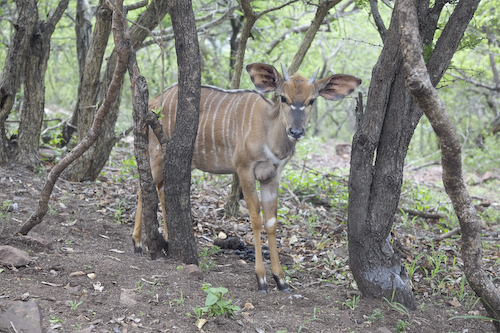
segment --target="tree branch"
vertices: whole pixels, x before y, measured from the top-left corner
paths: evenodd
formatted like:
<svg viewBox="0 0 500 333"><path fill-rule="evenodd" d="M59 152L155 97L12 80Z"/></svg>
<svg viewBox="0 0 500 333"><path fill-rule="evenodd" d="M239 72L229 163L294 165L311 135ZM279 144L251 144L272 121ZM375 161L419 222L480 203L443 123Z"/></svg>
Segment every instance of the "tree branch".
<svg viewBox="0 0 500 333"><path fill-rule="evenodd" d="M461 155L461 145L456 131L444 105L441 101L427 70L422 54L422 42L420 38L418 21L416 13L416 8L413 0L400 0L399 11L399 17L401 37L401 44L407 77L407 85L414 99L427 116L437 136L442 150L443 182L446 191L452 201L456 213L459 220L462 233L462 255L464 263L464 272L471 287L480 297L487 312L498 332L500 328L500 293L485 272L482 261L482 245L480 235L480 220L467 190L462 176Z"/></svg>

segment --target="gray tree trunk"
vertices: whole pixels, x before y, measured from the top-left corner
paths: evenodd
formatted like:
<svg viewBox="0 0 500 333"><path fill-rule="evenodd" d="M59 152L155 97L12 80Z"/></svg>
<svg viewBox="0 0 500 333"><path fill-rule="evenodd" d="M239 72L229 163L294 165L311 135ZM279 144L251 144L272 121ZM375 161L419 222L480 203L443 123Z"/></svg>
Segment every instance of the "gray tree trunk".
<svg viewBox="0 0 500 333"><path fill-rule="evenodd" d="M39 141L44 112L45 94L45 76L47 68L47 64L50 54L50 40L56 26L68 6L69 0L63 0L58 3L57 7L53 13L47 20L39 20L38 10L36 6L36 1L28 1L35 4L30 14L35 29L28 34L29 40L29 49L23 60L24 64L24 91L18 135L18 141L19 145L16 154L16 159L19 163L34 167L39 161Z"/></svg>
<svg viewBox="0 0 500 333"><path fill-rule="evenodd" d="M100 75L106 49L111 31L112 16L112 12L102 0L100 0L96 14L96 21L88 49L86 53L85 62L79 85L78 98L74 114L73 113L72 123L77 125L77 133L78 143L84 139L94 120L95 113L98 108L97 99L100 86ZM92 164L95 153L95 146L91 146L82 156L69 166L65 173L65 177L76 181L87 180L92 178L85 174ZM66 135L65 139L69 140L71 133L71 127L67 127L63 135Z"/></svg>
<svg viewBox="0 0 500 333"><path fill-rule="evenodd" d="M167 227L168 228L169 254L176 259L185 263L198 264L198 258L195 238L192 226L192 218L190 198L191 176L191 164L199 120L199 109L201 89L201 61L194 15L191 0L169 0L169 11L175 36L175 44L179 71L178 106L175 127L164 158L164 166L163 170Z"/></svg>
<svg viewBox="0 0 500 333"><path fill-rule="evenodd" d="M19 14L17 22L14 26L14 33L5 62L0 79L0 165L7 163L9 160L12 148L6 135L5 123L14 104L16 94L20 88L22 72L24 68L22 65L22 60L28 47L28 36L32 35L32 31L36 22L33 17L32 12L37 4L24 1L17 1L17 10Z"/></svg>
<svg viewBox="0 0 500 333"><path fill-rule="evenodd" d="M400 23L395 9L384 42L384 47L377 63L374 67L365 110L353 140L349 185L348 227L350 268L361 292L367 297L392 299L394 291L394 300L411 309L415 309L415 303L405 270L400 261L399 254L394 252L390 243L390 233L399 201L403 176L404 161L413 132L422 114L422 110L414 103L408 90L405 85L405 74L399 36ZM462 0L457 4L428 61L427 66L434 87L439 82L450 62L480 0L466 1ZM438 19L444 4L439 2L432 8L427 8L428 2L417 0L413 0L417 10L423 43L428 44L435 32Z"/></svg>

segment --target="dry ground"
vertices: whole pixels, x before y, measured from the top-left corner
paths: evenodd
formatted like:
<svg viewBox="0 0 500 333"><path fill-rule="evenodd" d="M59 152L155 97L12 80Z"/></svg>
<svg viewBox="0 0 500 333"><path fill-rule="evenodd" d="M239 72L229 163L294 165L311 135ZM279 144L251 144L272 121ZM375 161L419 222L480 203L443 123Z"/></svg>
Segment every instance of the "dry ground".
<svg viewBox="0 0 500 333"><path fill-rule="evenodd" d="M434 286L416 274L420 282L415 284L415 293L419 306L418 310L409 313L386 300L371 300L360 297L348 268L345 235L336 228L345 218L345 212L308 204L300 205L293 196L285 194L281 204L294 213L294 218L285 218L279 229L280 250L292 290L291 294L277 292L266 262L270 292L266 294L257 293L252 261L244 261L230 249L210 255L211 240L222 231L229 236L239 236L250 248L252 243L249 221L244 214L237 219L224 216L222 210L228 188L227 181L217 183L210 177L195 182L192 195L195 233L199 242L199 252L210 252L200 258L204 268L202 272L193 272L181 263L170 261L151 261L147 256L137 257L133 252L131 237L136 199L137 180L124 178L122 168L118 165L106 167L105 174L98 183L75 183L59 180L52 195L51 208L44 221L30 232L29 237L12 236L33 211L44 183L45 169L36 174L17 165L8 165L0 169L0 203L9 200L19 206L16 212L0 211L0 245L11 245L29 252L32 262L27 266L16 269L11 267L0 268L0 297L12 300L34 300L41 306L44 332L73 332L84 329L88 332L197 332L194 308L204 306L206 295L202 288L203 284L226 287L233 303L243 308L232 318L211 316L201 330L208 332L394 332L398 329L409 332L493 332L493 326L490 322L474 319L449 319L458 316L484 315L480 305L473 305L474 299L469 289L467 298L454 300L452 293L434 292ZM405 254L410 261L429 248L400 229L399 233L405 245L420 244ZM346 166L347 160L337 157L315 156L318 164ZM131 148L122 148L114 159L130 158ZM459 264L455 275L448 276L459 289L461 272ZM311 216L311 210L317 218L313 226L304 217ZM459 249L451 248L448 252L460 258ZM490 271L495 276L498 272L498 267L492 265Z"/></svg>

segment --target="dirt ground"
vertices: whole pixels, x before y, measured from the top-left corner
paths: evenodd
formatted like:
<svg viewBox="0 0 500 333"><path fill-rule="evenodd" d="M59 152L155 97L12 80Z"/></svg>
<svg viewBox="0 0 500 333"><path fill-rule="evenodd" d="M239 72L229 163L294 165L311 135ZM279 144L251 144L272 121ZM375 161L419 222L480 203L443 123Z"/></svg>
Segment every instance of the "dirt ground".
<svg viewBox="0 0 500 333"><path fill-rule="evenodd" d="M0 245L10 245L29 252L31 263L24 268L0 267L0 298L16 301L31 300L41 305L43 332L197 332L195 309L204 306L207 294L201 289L204 284L227 288L229 298L242 309L232 318L221 316L209 317L201 332L428 332L494 332L491 322L474 319L449 319L458 316L485 315L480 303L468 310L441 294L434 294L423 285L414 291L419 305L416 311L397 310L388 300L373 300L360 297L349 270L345 234L335 229L347 217L319 206L313 208L321 222L313 226L315 233L310 233L305 220L298 218L279 227L280 254L292 289L292 294L278 292L270 273L270 263L266 262L270 290L268 294L258 293L252 260L243 260L234 250L223 250L217 254L210 253L211 240L222 231L229 236L238 236L251 249L252 239L248 218L243 214L237 219L224 216L223 207L229 186L227 181L217 184L215 179L194 182L192 197L195 233L198 240L204 270L200 272L173 261L151 261L147 255L140 257L134 255L131 238L136 200L137 180L123 177L123 170L119 164L107 166L98 183L73 183L61 180L57 182L50 204L50 210L44 220L29 233L29 237L13 236L34 210L47 173L47 168L34 173L18 165L7 165L0 169L0 203L9 200L18 206L17 211L0 213ZM337 156L336 162L317 158L320 163L347 166L347 160ZM122 148L116 155L130 157L132 148ZM296 209L291 198L282 198L282 204Z"/></svg>

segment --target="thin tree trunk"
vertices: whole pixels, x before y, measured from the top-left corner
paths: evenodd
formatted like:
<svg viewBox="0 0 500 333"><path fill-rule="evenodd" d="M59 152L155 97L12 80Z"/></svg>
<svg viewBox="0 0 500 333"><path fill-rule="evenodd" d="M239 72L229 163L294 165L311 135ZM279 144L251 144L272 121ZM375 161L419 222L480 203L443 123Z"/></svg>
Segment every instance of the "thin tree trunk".
<svg viewBox="0 0 500 333"><path fill-rule="evenodd" d="M73 133L75 132L78 120L78 114L80 97L82 89L82 80L84 72L87 53L91 43L92 29L92 25L91 21L93 14L90 6L88 0L77 0L75 30L76 38L77 54L79 69L79 76L78 97L72 117L69 122L63 125L62 133L62 137L64 144L67 144L70 140Z"/></svg>
<svg viewBox="0 0 500 333"><path fill-rule="evenodd" d="M201 89L201 62L194 15L191 0L169 0L169 11L175 36L175 43L179 73L178 104L175 123L175 127L164 158L163 169L165 196L165 205L169 244L169 254L176 259L185 263L198 264L198 259L195 236L192 226L192 218L190 198L191 176L191 166L195 140L197 134L199 119L199 109Z"/></svg>
<svg viewBox="0 0 500 333"><path fill-rule="evenodd" d="M77 105L73 117L72 122L76 121L77 125L77 134L78 142L81 142L85 137L94 120L95 111L99 107L96 105L100 84L100 75L106 49L111 31L112 19L112 12L104 2L100 0L96 14L96 22L88 50L86 53L85 62L79 85L78 98ZM69 166L65 173L64 177L72 179L74 181L89 180L85 177L81 178L80 175L85 175L93 162L93 157L95 153L95 147L91 146L83 155L83 156ZM69 128L66 131L66 135L71 132Z"/></svg>
<svg viewBox="0 0 500 333"><path fill-rule="evenodd" d="M438 137L442 153L443 177L443 182L445 189L451 200L460 223L462 231L462 257L464 261L464 271L468 281L473 290L479 295L488 314L492 319L497 331L500 332L500 293L485 272L482 260L481 223L463 180L461 162L461 146L458 136L444 104L440 100L436 90L433 86L429 77L422 54L422 45L418 29L418 20L415 13L415 7L411 0L401 0L399 14L400 22L406 22L401 27L401 42L407 75L407 84L414 98L425 113Z"/></svg>
<svg viewBox="0 0 500 333"><path fill-rule="evenodd" d="M103 132L96 141L93 148L94 153L87 156L88 160L86 163L89 167L77 174L72 172L71 179L80 180L86 179L95 180L108 160L112 149L117 141L119 136L115 135L115 126L118 116L121 93L111 107L105 118L103 126ZM149 34L151 29L158 25L158 24L165 15L167 11L167 0L157 0L150 3L145 11L141 13L136 21L137 25L133 24L130 28L130 37L133 49L138 49L139 46ZM98 101L102 100L105 96L105 87L108 87L110 81L116 64L117 58L116 52L113 51L108 60L106 69L100 86L102 87L99 91Z"/></svg>

